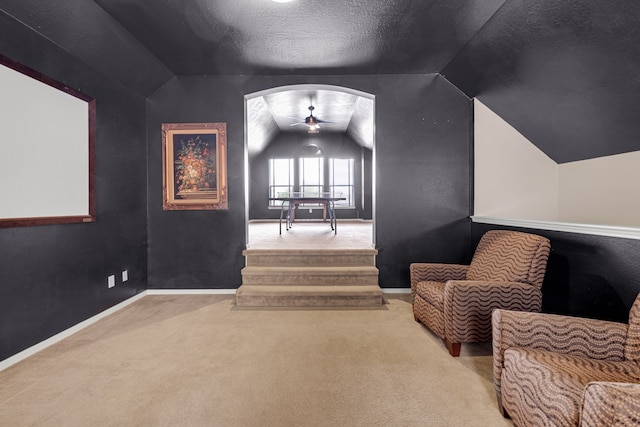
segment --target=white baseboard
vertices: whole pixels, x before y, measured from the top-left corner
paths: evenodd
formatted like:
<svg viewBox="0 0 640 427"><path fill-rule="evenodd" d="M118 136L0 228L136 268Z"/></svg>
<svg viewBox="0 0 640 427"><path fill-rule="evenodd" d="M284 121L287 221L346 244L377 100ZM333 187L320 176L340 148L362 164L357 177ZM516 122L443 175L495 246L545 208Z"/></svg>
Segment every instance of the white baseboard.
<svg viewBox="0 0 640 427"><path fill-rule="evenodd" d="M149 289L146 292L147 295L220 295L235 295L237 289ZM406 294L410 293L410 288L382 288L383 293L396 294Z"/></svg>
<svg viewBox="0 0 640 427"><path fill-rule="evenodd" d="M16 354L4 360L0 361L0 371L1 371L25 359L50 346L72 335L106 317L139 300L146 295L146 290L108 309L67 329Z"/></svg>
<svg viewBox="0 0 640 427"><path fill-rule="evenodd" d="M382 288L383 293L394 294L409 294L411 293L411 289L409 288Z"/></svg>
<svg viewBox="0 0 640 427"><path fill-rule="evenodd" d="M237 289L147 289L147 295L235 295Z"/></svg>

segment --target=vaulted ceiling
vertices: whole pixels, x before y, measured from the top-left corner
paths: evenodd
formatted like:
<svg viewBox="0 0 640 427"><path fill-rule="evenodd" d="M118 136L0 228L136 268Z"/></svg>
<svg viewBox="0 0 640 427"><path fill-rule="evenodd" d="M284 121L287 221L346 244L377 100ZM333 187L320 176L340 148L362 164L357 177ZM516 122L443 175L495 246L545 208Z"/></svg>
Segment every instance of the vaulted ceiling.
<svg viewBox="0 0 640 427"><path fill-rule="evenodd" d="M293 75L421 74L440 73L470 97L477 97L558 163L640 150L640 108L635 101L640 90L640 1L560 0L294 0L288 4L264 0L61 0L47 2L35 0L0 0L0 11L46 37L80 59L145 97L177 75ZM283 130L291 128L285 117L304 117L308 111L299 111L301 104L308 104L309 92L290 94L288 98L262 100L273 113L271 121ZM346 120L328 107L314 105L335 121ZM358 126L358 114L343 112L353 126Z"/></svg>

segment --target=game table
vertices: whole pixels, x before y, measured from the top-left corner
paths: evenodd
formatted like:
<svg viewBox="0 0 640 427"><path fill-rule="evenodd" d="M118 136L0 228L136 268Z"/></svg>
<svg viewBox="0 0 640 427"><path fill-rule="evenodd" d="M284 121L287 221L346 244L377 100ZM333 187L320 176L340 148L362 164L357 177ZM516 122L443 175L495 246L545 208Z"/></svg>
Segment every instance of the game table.
<svg viewBox="0 0 640 427"><path fill-rule="evenodd" d="M279 225L279 233L282 234L282 222L284 217L287 232L291 228L295 218L295 209L298 205L307 204L319 204L323 205L323 220L326 221L327 212L329 215L329 221L331 229L337 235L337 222L335 214L335 201L346 200L346 197L332 195L331 193L307 194L300 192L293 192L289 193L279 193L277 197L268 199L282 202L281 207Z"/></svg>

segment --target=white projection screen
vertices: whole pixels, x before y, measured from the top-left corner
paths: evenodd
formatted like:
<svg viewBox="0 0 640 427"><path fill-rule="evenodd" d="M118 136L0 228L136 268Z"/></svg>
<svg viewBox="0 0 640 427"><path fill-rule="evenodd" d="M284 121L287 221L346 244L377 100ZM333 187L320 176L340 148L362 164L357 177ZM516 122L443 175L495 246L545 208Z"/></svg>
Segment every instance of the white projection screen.
<svg viewBox="0 0 640 427"><path fill-rule="evenodd" d="M28 226L85 222L92 222L96 220L95 185L95 100L0 54L0 154L0 227Z"/></svg>

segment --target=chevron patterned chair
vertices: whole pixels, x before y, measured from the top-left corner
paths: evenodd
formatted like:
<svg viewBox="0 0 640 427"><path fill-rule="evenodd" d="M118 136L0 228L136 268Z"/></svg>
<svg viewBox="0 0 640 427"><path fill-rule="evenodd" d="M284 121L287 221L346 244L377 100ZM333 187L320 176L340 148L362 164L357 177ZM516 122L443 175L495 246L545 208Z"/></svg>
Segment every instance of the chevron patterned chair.
<svg viewBox="0 0 640 427"><path fill-rule="evenodd" d="M509 416L517 427L564 426L596 427L611 426L640 426L640 295L631 308L628 324L591 319L549 314L516 312L507 310L496 310L493 314L493 364L494 384L500 409L504 416Z"/></svg>
<svg viewBox="0 0 640 427"><path fill-rule="evenodd" d="M426 263L414 263L410 265L410 276L414 318L443 340L451 355L455 357L460 356L461 343L491 341L491 313L495 308L540 312L542 296L541 290L551 245L547 238L532 234L503 230L490 230L483 235L476 249L470 265Z"/></svg>

